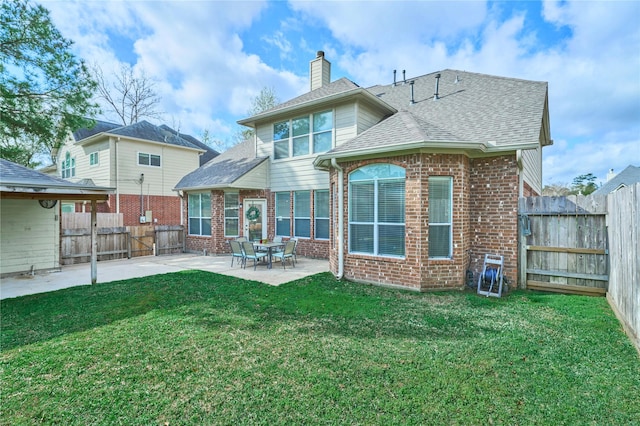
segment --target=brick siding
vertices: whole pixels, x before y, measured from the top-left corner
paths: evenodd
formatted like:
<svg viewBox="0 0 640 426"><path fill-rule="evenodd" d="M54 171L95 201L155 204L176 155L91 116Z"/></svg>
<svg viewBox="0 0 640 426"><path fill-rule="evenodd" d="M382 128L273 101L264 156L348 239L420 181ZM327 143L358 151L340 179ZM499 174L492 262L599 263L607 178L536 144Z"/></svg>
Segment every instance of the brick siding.
<svg viewBox="0 0 640 426"><path fill-rule="evenodd" d="M177 196L169 196L143 195L143 214L150 209L152 213L153 225L180 225L180 198ZM140 195L126 194L120 194L120 211L123 215L123 226L135 226L140 225L139 219L141 210L140 205ZM97 204L97 211L101 213L117 213L117 208L116 195L111 194L106 202ZM76 203L75 208L75 212L91 212L91 203L86 203L83 210L83 203Z"/></svg>

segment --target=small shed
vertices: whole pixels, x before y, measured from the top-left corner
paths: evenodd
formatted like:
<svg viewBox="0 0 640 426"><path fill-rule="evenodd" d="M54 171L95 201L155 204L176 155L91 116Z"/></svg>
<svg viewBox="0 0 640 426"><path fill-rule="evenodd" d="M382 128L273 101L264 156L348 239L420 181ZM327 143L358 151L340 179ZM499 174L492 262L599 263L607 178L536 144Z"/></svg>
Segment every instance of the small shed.
<svg viewBox="0 0 640 426"><path fill-rule="evenodd" d="M114 189L74 183L36 171L0 158L0 276L60 269L60 200L91 201L93 241L92 246L92 283L96 281L97 242L96 207L98 201L106 201Z"/></svg>

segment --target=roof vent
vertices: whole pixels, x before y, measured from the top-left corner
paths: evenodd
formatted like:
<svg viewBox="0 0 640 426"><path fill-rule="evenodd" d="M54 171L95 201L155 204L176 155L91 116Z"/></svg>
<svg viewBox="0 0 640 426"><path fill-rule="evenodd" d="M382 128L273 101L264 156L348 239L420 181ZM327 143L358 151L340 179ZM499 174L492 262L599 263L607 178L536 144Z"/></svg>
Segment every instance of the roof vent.
<svg viewBox="0 0 640 426"><path fill-rule="evenodd" d="M456 77L454 83L456 84L460 82L459 75L456 74Z"/></svg>
<svg viewBox="0 0 640 426"><path fill-rule="evenodd" d="M410 104L412 104L412 105L416 103L414 99L414 85L415 81L412 80L410 83L410 91L411 95Z"/></svg>
<svg viewBox="0 0 640 426"><path fill-rule="evenodd" d="M396 84L396 71L394 68L393 73L393 85L395 88Z"/></svg>
<svg viewBox="0 0 640 426"><path fill-rule="evenodd" d="M434 101L439 99L439 80L441 76L441 75L439 72L435 77L436 81L435 86L435 91L433 101L434 99Z"/></svg>
<svg viewBox="0 0 640 426"><path fill-rule="evenodd" d="M404 70L402 71L403 75L403 85L406 84L406 75L405 77L406 70Z"/></svg>

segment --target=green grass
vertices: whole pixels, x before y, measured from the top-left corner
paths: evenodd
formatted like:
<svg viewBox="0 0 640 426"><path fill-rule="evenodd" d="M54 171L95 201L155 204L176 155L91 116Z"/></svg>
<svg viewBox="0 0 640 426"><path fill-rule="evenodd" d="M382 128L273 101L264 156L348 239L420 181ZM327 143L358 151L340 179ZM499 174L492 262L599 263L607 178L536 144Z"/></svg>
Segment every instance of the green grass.
<svg viewBox="0 0 640 426"><path fill-rule="evenodd" d="M154 425L209 424L333 424L337 425L460 424L638 424L640 420L640 359L603 298L596 298L516 292L502 299L484 298L471 293L420 294L337 281L329 274L322 274L277 287L200 271L191 271L83 287L1 301L0 420L2 424Z"/></svg>

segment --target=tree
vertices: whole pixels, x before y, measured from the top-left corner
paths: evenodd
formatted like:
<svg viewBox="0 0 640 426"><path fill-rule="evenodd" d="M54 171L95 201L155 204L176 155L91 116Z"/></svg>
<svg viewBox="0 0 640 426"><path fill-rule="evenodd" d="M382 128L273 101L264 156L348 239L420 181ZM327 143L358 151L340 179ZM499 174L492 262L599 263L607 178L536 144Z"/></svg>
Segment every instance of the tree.
<svg viewBox="0 0 640 426"><path fill-rule="evenodd" d="M161 99L155 89L156 83L142 71L138 74L127 64L121 66L119 72L114 73L112 82L105 78L102 70L97 64L93 68L94 75L98 85L99 98L103 99L111 110L117 115L120 122L124 125L134 124L145 118L162 118L163 113L157 109Z"/></svg>
<svg viewBox="0 0 640 426"><path fill-rule="evenodd" d="M253 116L272 108L276 106L279 102L274 88L270 87L264 87L257 96L253 99L251 108L248 112L248 116ZM254 134L254 129L243 129L237 138L243 141L252 138Z"/></svg>
<svg viewBox="0 0 640 426"><path fill-rule="evenodd" d="M552 183L543 187L542 196L565 196L570 194L570 188L566 184L562 183Z"/></svg>
<svg viewBox="0 0 640 426"><path fill-rule="evenodd" d="M593 174L589 173L587 174L580 175L574 178L572 184L570 193L576 195L588 195L592 193L599 188L595 182L596 178Z"/></svg>
<svg viewBox="0 0 640 426"><path fill-rule="evenodd" d="M91 101L97 86L84 63L73 55L70 49L72 41L65 39L52 23L47 9L40 5L32 5L28 0L0 1L0 157L28 166L35 166L35 154L49 154L55 162L52 151L60 146L69 133L79 128L92 125L92 120L87 118L95 116L99 111L97 104Z"/></svg>

